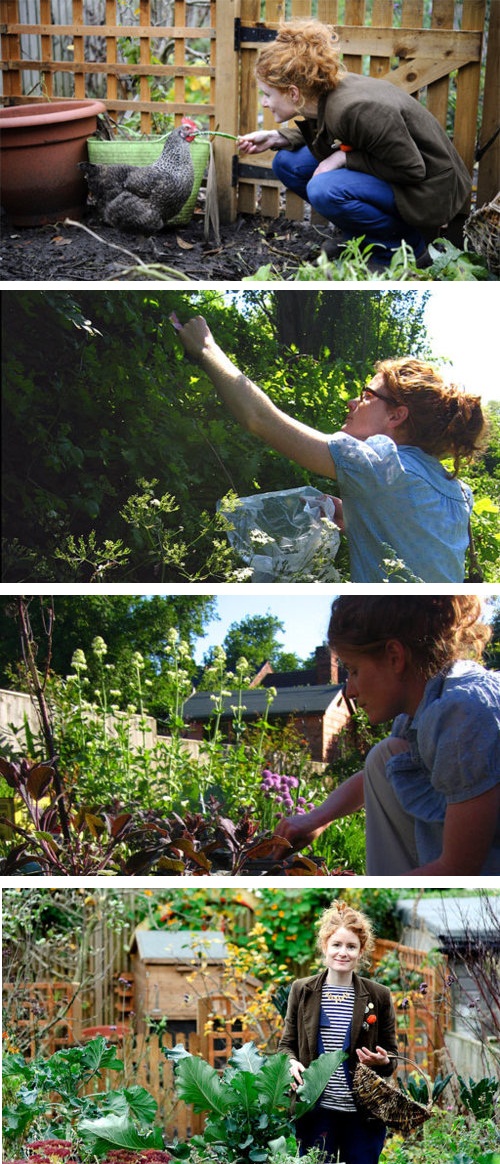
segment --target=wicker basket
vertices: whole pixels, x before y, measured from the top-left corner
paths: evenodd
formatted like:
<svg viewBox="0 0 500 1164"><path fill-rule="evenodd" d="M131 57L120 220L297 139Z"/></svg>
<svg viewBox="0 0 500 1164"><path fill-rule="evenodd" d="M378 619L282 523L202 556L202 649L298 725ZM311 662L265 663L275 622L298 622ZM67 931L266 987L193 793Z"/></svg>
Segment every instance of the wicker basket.
<svg viewBox="0 0 500 1164"><path fill-rule="evenodd" d="M89 163L98 164L120 164L146 166L156 161L162 153L165 138L156 138L148 140L132 141L115 139L110 141L90 137L87 142ZM168 226L185 225L191 220L192 215L209 158L210 146L208 141L195 138L190 144L191 153L194 170L194 183L191 193L178 214L168 222Z"/></svg>
<svg viewBox="0 0 500 1164"><path fill-rule="evenodd" d="M490 272L500 278L500 191L492 201L471 214L466 221L464 227L464 233L475 251L483 257Z"/></svg>
<svg viewBox="0 0 500 1164"><path fill-rule="evenodd" d="M397 1129L405 1136L429 1119L432 1113L432 1106L430 1098L427 1105L420 1104L404 1093L398 1087L363 1064L358 1064L354 1072L353 1093L357 1105L365 1115L378 1118L388 1126Z"/></svg>

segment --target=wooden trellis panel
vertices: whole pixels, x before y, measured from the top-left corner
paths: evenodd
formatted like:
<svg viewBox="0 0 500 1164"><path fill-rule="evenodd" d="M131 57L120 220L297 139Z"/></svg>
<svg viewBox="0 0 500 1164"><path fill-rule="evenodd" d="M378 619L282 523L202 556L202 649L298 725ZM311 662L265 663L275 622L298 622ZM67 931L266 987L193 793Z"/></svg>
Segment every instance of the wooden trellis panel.
<svg viewBox="0 0 500 1164"><path fill-rule="evenodd" d="M424 27L425 0L402 0L400 25L394 27L395 7L391 0L372 0L371 6L363 0L346 0L343 9L338 0L317 0L317 18L335 26L339 35L342 59L348 71L386 79L419 97L448 132L450 76L456 72L456 102L452 134L455 146L471 172L476 145L482 44L487 0L433 0L429 27ZM275 128L274 120L267 110L259 111L253 78L259 42L244 35L247 29L275 30L284 10L283 0L241 1L241 77L240 134L251 132L260 123L265 128ZM238 210L254 213L260 186L262 213L277 216L280 208L280 188L272 176L272 152L257 155L259 176L252 177L252 167L239 163ZM304 210L303 201L288 191L285 196L285 213L288 218L302 219ZM313 12L311 0L292 0L291 16L308 18ZM339 15L343 10L343 23L339 25ZM371 21L366 17L371 8Z"/></svg>
<svg viewBox="0 0 500 1164"><path fill-rule="evenodd" d="M100 25L85 19L84 0L73 0L66 23L59 21L50 0L36 0L37 19L20 20L20 0L4 0L2 34L3 56L3 97L10 102L26 103L55 98L59 95L55 79L61 72L73 80L73 96L78 99L96 95L95 78L102 78L98 94L103 99L110 114L115 119L125 112L140 111L141 132L150 133L153 114L172 115L176 125L185 114L202 119L205 127L214 127L215 105L215 59L216 49L215 0L200 0L199 8L206 11L206 22L194 24L195 8L185 0L173 0L174 21L171 25L154 25L152 19L152 4L147 0L141 0L135 9L136 23L121 24L119 0L105 0L105 22ZM54 44L67 37L66 60L55 59ZM200 101L188 100L187 85L195 86L200 85ZM88 49L90 40L99 47L99 60L91 59ZM159 45L169 62L162 64L158 57ZM155 95L154 84L162 84L163 92ZM29 54L37 44L39 55L33 58ZM30 92L22 81L29 75ZM38 83L33 90L32 76L38 76ZM194 51L190 59L188 51L190 45Z"/></svg>

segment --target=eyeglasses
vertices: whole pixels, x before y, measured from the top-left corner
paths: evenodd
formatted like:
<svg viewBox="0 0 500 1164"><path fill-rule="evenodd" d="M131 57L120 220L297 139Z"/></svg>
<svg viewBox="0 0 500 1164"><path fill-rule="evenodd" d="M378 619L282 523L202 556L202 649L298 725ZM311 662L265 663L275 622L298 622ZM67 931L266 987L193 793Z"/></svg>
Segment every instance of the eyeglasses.
<svg viewBox="0 0 500 1164"><path fill-rule="evenodd" d="M395 399L369 387L367 387L360 392L359 399L361 402L366 401L367 398L371 397L375 397L382 400L387 403L393 405L397 405L397 401Z"/></svg>

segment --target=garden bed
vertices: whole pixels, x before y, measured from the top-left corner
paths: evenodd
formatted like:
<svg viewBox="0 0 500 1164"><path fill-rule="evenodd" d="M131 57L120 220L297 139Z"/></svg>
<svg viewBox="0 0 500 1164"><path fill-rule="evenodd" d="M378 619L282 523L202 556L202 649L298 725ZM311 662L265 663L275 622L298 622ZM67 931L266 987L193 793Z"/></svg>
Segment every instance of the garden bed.
<svg viewBox="0 0 500 1164"><path fill-rule="evenodd" d="M251 275L262 265L272 263L285 278L302 261L317 257L321 246L322 234L307 223L263 219L259 216L240 216L235 223L222 226L220 245L216 244L212 233L209 241L205 242L203 213L197 213L187 225L151 236L131 234L103 224L90 214L82 221L94 234L75 226L57 225L23 229L6 226L2 233L0 277L4 280L122 280L141 276L140 264L147 264L148 272L141 273L144 278L156 277L153 265L160 264L171 269L168 277L194 280L238 280Z"/></svg>
<svg viewBox="0 0 500 1164"><path fill-rule="evenodd" d="M303 221L264 218L260 215L240 215L235 222L220 226L220 241L216 242L212 230L208 242L204 236L204 215L201 206L188 224L150 236L128 233L103 224L90 209L80 225L57 224L33 228L17 228L4 221L0 251L0 280L66 280L79 281L147 279L175 279L193 281L242 281L267 268L262 278L295 280L301 264L312 264L314 269L325 237L331 237L329 227ZM411 273L410 278L435 279L488 279L488 272L476 256L457 258L464 243L460 224L454 224L447 234L451 251L430 269ZM309 271L307 278L327 278L341 281L380 277L380 272L370 272L364 263L355 260L347 268L339 263L330 264L330 271L315 269ZM392 277L407 278L408 272Z"/></svg>

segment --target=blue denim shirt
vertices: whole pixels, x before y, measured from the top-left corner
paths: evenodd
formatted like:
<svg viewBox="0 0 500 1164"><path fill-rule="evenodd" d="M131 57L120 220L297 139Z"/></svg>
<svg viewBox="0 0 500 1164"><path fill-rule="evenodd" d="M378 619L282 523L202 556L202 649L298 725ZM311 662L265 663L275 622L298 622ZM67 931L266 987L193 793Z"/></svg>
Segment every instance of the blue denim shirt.
<svg viewBox="0 0 500 1164"><path fill-rule="evenodd" d="M420 864L425 864L438 858L441 853L444 816L448 804L461 803L485 793L500 782L500 672L488 671L479 664L469 661L459 661L454 664L446 675L441 674L428 681L423 697L414 716L398 715L394 721L392 734L409 742L409 751L392 756L386 766L386 774L402 807L415 818L415 837ZM499 821L491 850L480 874L500 874L500 825Z"/></svg>
<svg viewBox="0 0 500 1164"><path fill-rule="evenodd" d="M438 459L413 446L397 445L389 436L377 435L361 440L340 431L329 438L329 447L335 466L343 503L345 530L349 546L352 582L388 581L431 582L445 581L460 582L464 581L464 563L468 540L468 519L473 506L472 494L468 487L450 476Z"/></svg>

